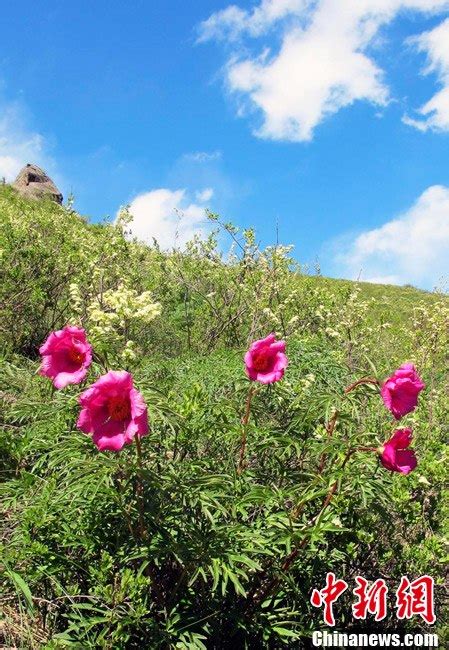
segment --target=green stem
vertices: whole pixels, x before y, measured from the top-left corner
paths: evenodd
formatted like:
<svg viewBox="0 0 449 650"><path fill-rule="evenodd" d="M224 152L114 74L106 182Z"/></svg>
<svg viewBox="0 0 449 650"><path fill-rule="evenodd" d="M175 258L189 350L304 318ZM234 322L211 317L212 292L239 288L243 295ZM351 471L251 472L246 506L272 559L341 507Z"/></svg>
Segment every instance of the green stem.
<svg viewBox="0 0 449 650"><path fill-rule="evenodd" d="M121 471L120 469L117 481L118 491L120 499L120 505L124 514L128 528L131 534L134 539L136 537L135 532L133 528L130 516L125 504L125 498L122 480Z"/></svg>
<svg viewBox="0 0 449 650"><path fill-rule="evenodd" d="M245 412L243 417L241 421L242 427L242 431L241 442L237 472L240 475L243 471L246 464L245 460L247 441L247 431L251 408L252 399L255 392L254 384L251 384L248 393L246 403Z"/></svg>
<svg viewBox="0 0 449 650"><path fill-rule="evenodd" d="M140 435L136 433L135 440L136 444L137 464L138 468L137 475L137 479L136 492L138 504L139 512L139 535L142 540L146 535L145 527L144 506L144 496L143 491L142 470L143 472L142 453Z"/></svg>
<svg viewBox="0 0 449 650"><path fill-rule="evenodd" d="M250 606L250 612L262 602L270 595L276 592L281 581L281 575L278 575L268 583L265 587L253 588L249 594ZM284 559L281 566L282 575L288 572L291 566L294 562L300 551L305 548L310 541L310 538L305 537ZM312 527L317 523L330 504L338 488L338 480L336 480L329 489L322 506L320 510L311 521L309 525ZM364 384L372 384L380 386L380 382L375 378L369 377L365 377L348 386L344 391L344 397L358 386ZM342 471L353 454L357 452L377 452L377 448L362 446L348 450L341 466ZM329 438L333 435L337 420L340 412L337 409L326 426L326 430ZM305 503L300 503L290 512L290 520L296 520L300 515L304 507ZM324 469L327 456L324 452L321 457L318 472L319 477ZM260 577L258 583L260 585L266 577L266 570Z"/></svg>
<svg viewBox="0 0 449 650"><path fill-rule="evenodd" d="M360 385L371 384L375 385L380 386L379 380L373 377L364 377L354 382L345 388L343 394L343 398ZM339 416L339 411L335 410L334 414L331 419L326 426L327 433L329 438L331 438L333 434L338 416ZM324 452L321 457L318 472L320 475L323 472L327 456Z"/></svg>
<svg viewBox="0 0 449 650"><path fill-rule="evenodd" d="M282 579L282 575L288 572L298 555L300 551L304 549L310 541L312 537L304 537L300 544L296 545L288 555L283 560L281 567L281 574L275 577L259 590L252 590L251 595L253 600L250 604L250 612L268 597L276 593ZM317 523L330 504L337 491L338 485L337 479L330 488L320 510L309 523L309 529ZM359 449L349 449L346 454L341 466L342 471L351 457ZM259 585L265 577L265 571L259 581Z"/></svg>
<svg viewBox="0 0 449 650"><path fill-rule="evenodd" d="M378 379L370 377L366 377L358 380L352 384L345 388L344 393L346 395L360 385L367 384L371 384L375 385L380 386L380 383Z"/></svg>

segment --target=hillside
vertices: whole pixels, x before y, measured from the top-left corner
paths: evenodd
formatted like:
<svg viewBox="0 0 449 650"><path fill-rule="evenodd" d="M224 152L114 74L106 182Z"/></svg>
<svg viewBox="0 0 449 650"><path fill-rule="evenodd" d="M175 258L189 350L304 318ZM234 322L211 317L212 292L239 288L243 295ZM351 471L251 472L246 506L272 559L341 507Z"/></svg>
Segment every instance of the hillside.
<svg viewBox="0 0 449 650"><path fill-rule="evenodd" d="M31 351L47 331L64 321L64 316L70 313L69 286L92 269L96 275L110 273L112 282L117 282L121 274L142 288L154 291L157 299L163 299L171 281L176 282L181 289L177 297L171 292L169 300L181 320L183 309L186 322L195 317L200 305L214 311L213 301L207 298L209 288L213 288L214 276L210 268L220 268L223 277L216 276L219 283L229 278L232 285L239 276L233 261L225 263L226 253L230 248L250 258L259 258L260 253L252 240L245 242L244 233L240 234L241 242L237 241L231 225L226 233L227 224L218 224L220 247L215 236L208 243L195 242L185 254L165 254L158 249L126 242L120 230L110 225L93 225L73 211L49 201L29 201L21 197L10 186L0 186L0 217L2 257L3 265L1 293L2 316L0 334L4 330L6 340L12 336L14 348ZM419 304L430 306L448 297L413 288L337 280L295 272L296 262L282 248L275 252L279 258L279 269L274 268L277 262L272 252L264 260L270 269L271 279L277 274L285 284L285 275L290 276L286 284L307 299L302 308L309 312L305 324L314 319L309 309L319 296L331 297L334 305L342 305L354 288L359 294L359 301L371 301L367 313L370 321L384 320L396 325L405 324L414 308ZM279 301L272 286L262 309ZM24 320L30 319L27 332L16 332L23 312ZM20 299L15 306L12 301L14 289L21 286ZM194 269L194 281L189 276L192 264L204 271L204 278ZM215 344L222 343L226 328L215 339ZM188 318L185 311L186 304L183 288L188 298ZM225 295L220 295L224 306L228 308ZM108 269L102 269L109 254ZM263 274L263 268L258 268L256 275ZM29 329L30 321L36 329ZM10 318L15 322L12 329Z"/></svg>
<svg viewBox="0 0 449 650"><path fill-rule="evenodd" d="M389 610L381 630L437 630L444 644L444 575L447 498L444 483L447 474L449 305L447 297L407 287L382 286L304 275L285 245L259 250L253 231L241 232L210 214L215 231L207 241L193 241L184 252L166 252L126 239L127 214L118 225L92 224L68 208L50 202L25 200L8 187L0 187L0 497L2 509L0 540L4 569L0 577L0 644L28 648L211 648L308 647L305 639L322 626L322 611L309 603L313 588L322 588L329 570L353 585L355 575L384 579L390 588ZM131 417L132 435L110 452L103 439L85 431L96 418L79 410L90 408L85 391L112 371L130 372L135 390L127 403L114 383L104 424L112 430ZM78 329L71 363L84 363L83 376L62 388L47 376L40 376L39 348L51 333L69 324ZM438 625L431 627L420 617L399 622L395 616L393 594L403 574L414 578L426 574L434 576ZM381 397L379 386L407 361L414 364L413 384L421 394L397 416ZM387 467L379 449L399 427L410 432L417 466L406 472ZM352 619L350 589L337 605L337 630L371 629L373 622ZM264 337L275 332L276 372L263 384L270 360L256 348L242 360L251 343ZM149 428L142 426L143 405L147 408Z"/></svg>

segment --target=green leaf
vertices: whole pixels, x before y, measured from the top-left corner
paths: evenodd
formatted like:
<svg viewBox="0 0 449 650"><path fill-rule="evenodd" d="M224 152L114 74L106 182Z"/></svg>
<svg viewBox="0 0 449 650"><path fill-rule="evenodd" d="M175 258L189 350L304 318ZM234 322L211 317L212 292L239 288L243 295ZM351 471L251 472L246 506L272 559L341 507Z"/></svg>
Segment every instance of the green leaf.
<svg viewBox="0 0 449 650"><path fill-rule="evenodd" d="M5 571L6 573L14 583L16 590L19 596L22 595L26 601L28 609L30 613L34 613L34 607L32 595L29 587L23 578L19 574L12 570L6 567Z"/></svg>

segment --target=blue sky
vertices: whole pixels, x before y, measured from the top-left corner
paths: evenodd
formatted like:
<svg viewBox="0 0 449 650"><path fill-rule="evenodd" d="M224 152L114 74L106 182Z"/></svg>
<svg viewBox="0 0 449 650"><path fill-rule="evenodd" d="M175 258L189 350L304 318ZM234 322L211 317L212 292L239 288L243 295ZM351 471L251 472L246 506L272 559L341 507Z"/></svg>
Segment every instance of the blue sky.
<svg viewBox="0 0 449 650"><path fill-rule="evenodd" d="M324 274L433 288L449 275L449 2L442 0L268 0L227 2L196 0L192 3L171 0L62 3L50 0L32 3L27 9L9 2L3 9L0 45L0 173L10 181L23 163L38 162L53 176L66 196L73 191L77 209L94 220L115 216L120 205L131 204L135 220L134 233L144 239L159 238L165 247L173 244L176 229L180 245L193 233L204 230L203 213L206 206L241 226L255 226L263 244L273 243L277 224L282 243L294 243L298 260L313 263L318 257ZM179 226L176 209L185 213Z"/></svg>

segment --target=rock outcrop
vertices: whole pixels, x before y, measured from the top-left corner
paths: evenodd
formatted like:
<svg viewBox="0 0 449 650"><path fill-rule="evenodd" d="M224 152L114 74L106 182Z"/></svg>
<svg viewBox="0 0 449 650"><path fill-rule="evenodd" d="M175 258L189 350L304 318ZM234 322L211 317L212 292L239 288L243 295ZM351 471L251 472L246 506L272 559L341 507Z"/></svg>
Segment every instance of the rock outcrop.
<svg viewBox="0 0 449 650"><path fill-rule="evenodd" d="M63 196L54 183L40 167L28 163L19 173L12 186L22 195L27 198L40 199L49 199L61 204L63 199Z"/></svg>

